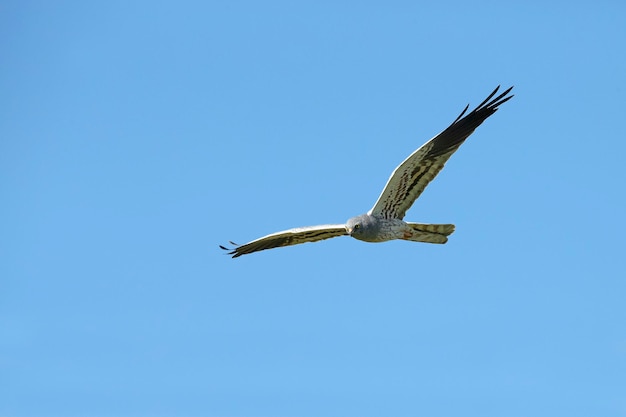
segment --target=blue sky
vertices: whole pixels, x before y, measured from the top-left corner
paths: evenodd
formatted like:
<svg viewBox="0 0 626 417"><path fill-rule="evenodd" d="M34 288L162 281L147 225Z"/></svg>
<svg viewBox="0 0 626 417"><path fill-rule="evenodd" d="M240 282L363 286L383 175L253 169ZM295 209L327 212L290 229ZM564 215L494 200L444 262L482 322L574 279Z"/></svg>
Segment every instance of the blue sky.
<svg viewBox="0 0 626 417"><path fill-rule="evenodd" d="M626 5L618 1L544 3L390 2L132 2L0 2L0 286L0 414L4 416L214 416L218 417L305 416L626 416L626 316L625 203ZM342 222L371 208L392 170L410 153L449 124L467 103L479 104L497 85L514 86L515 97L475 132L407 214L408 221L456 224L457 230L445 246L397 241L372 245L347 238L266 251L232 260L217 248L229 240L241 243L289 227Z"/></svg>

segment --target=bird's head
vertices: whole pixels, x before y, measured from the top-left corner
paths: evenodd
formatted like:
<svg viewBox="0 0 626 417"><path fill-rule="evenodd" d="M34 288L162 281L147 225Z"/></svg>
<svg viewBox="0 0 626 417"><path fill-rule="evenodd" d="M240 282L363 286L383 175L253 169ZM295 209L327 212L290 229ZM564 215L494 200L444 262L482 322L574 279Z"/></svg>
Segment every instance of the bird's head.
<svg viewBox="0 0 626 417"><path fill-rule="evenodd" d="M367 214L363 214L349 219L346 223L346 230L349 235L357 239L369 241L371 233L376 233L375 226L374 228L375 219Z"/></svg>
<svg viewBox="0 0 626 417"><path fill-rule="evenodd" d="M349 219L346 223L346 230L349 235L351 235L354 233L358 233L358 231L361 227L360 215L359 217L354 217Z"/></svg>

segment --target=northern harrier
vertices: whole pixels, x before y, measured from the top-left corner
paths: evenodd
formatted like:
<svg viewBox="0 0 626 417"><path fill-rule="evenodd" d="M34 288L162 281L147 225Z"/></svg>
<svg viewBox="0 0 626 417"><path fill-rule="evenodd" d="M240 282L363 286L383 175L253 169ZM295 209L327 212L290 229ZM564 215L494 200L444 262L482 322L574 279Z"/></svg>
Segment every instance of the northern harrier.
<svg viewBox="0 0 626 417"><path fill-rule="evenodd" d="M394 170L375 204L369 212L349 219L346 224L322 225L296 228L271 234L242 245L233 244L234 248L230 249L220 245L225 250L234 258L258 251L347 235L366 242L380 242L397 239L412 241L443 244L447 242L447 236L453 233L455 226L451 224L431 224L411 223L403 221L406 211L410 208L426 187L436 176L450 157L473 132L477 127L498 110L499 106L514 96L507 95L513 87L492 99L500 87L498 86L483 102L467 115L468 105L451 125L415 151Z"/></svg>

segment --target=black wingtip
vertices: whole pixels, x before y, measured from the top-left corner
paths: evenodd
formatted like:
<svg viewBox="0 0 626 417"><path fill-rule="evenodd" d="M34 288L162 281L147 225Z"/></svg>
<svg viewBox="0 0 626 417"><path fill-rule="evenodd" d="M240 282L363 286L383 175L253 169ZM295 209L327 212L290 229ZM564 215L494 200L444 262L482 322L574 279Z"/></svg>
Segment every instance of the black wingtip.
<svg viewBox="0 0 626 417"><path fill-rule="evenodd" d="M498 85L486 99L476 107L477 110L481 108L487 103L489 102L492 97L496 94L500 87L500 85ZM498 99L494 100L495 101Z"/></svg>
<svg viewBox="0 0 626 417"><path fill-rule="evenodd" d="M511 99L515 95L511 95L507 97L506 97L509 92L513 89L513 86L509 87L509 88L499 95L488 104L488 106L493 108L497 107L502 104ZM495 95L495 93L498 89L497 88L494 92Z"/></svg>
<svg viewBox="0 0 626 417"><path fill-rule="evenodd" d="M232 258L239 256L239 253L238 255L235 247L235 249L226 247L222 245L218 245L221 250L227 251L226 254L227 255L233 255ZM231 244L233 243L231 242L230 242ZM235 246L237 246L236 244Z"/></svg>
<svg viewBox="0 0 626 417"><path fill-rule="evenodd" d="M452 124L456 123L459 119L461 119L464 114L466 113L469 108L470 104L468 103L461 113L459 115L454 121Z"/></svg>
<svg viewBox="0 0 626 417"><path fill-rule="evenodd" d="M227 251L225 255L232 255L232 258L236 258L244 254L238 250L239 245L231 241L228 242L234 247L230 248L222 245L218 245L221 250Z"/></svg>
<svg viewBox="0 0 626 417"><path fill-rule="evenodd" d="M474 112L477 112L483 109L483 108L488 109L495 111L502 104L511 99L514 95L507 96L513 88L513 85L497 96L498 97L493 98L500 89L500 85L498 85L488 97L481 103L475 108Z"/></svg>
<svg viewBox="0 0 626 417"><path fill-rule="evenodd" d="M511 99L514 95L507 96L513 88L513 86L510 87L496 97L492 98L496 95L500 88L499 84L489 95L486 99L485 99L468 114L466 114L469 108L469 104L466 106L456 119L452 122L451 126L457 124L464 116L468 117L472 115L486 110L488 115L493 114L497 110L499 106Z"/></svg>
<svg viewBox="0 0 626 417"><path fill-rule="evenodd" d="M498 110L499 106L511 99L513 95L507 96L513 88L513 85L497 96L501 86L497 86L479 105L472 110L468 112L469 106L466 106L459 116L442 132L433 139L433 143L428 153L429 156L437 156L447 152L454 151L479 126L490 116Z"/></svg>

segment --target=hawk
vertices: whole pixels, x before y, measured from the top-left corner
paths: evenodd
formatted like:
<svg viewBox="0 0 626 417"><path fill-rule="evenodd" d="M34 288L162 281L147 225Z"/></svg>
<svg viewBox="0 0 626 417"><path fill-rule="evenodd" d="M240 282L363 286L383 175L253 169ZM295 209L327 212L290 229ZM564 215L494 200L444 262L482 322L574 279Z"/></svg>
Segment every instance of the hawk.
<svg viewBox="0 0 626 417"><path fill-rule="evenodd" d="M368 242L380 242L397 239L411 241L444 244L448 241L448 236L454 232L455 226L451 224L426 224L402 221L406 213L427 186L441 170L450 157L473 132L477 127L498 110L499 106L514 96L509 94L513 86L494 98L500 87L499 85L481 104L467 114L468 104L452 124L415 151L394 170L374 206L365 214L350 218L345 224L332 224L295 228L271 234L241 245L230 242L234 247L228 248L220 245L221 249L226 250L233 258L263 250L309 242L313 242L340 236L350 236L356 239Z"/></svg>

